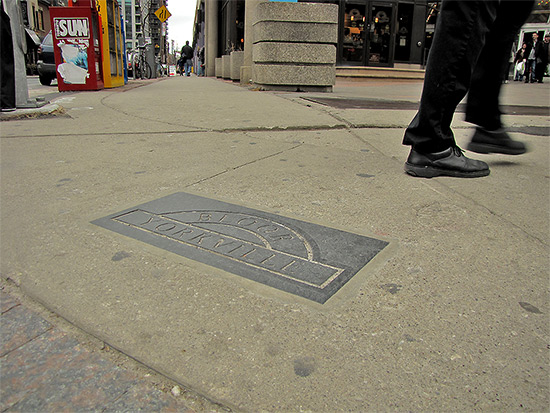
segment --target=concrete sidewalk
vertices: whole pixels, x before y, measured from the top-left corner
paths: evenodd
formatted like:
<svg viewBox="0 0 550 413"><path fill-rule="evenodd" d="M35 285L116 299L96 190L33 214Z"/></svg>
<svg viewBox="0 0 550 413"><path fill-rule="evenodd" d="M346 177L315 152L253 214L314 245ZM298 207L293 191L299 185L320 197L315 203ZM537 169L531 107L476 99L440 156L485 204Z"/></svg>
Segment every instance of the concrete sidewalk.
<svg viewBox="0 0 550 413"><path fill-rule="evenodd" d="M333 94L303 94L258 92L215 79L176 77L125 90L115 89L62 96L55 102L65 110L59 116L1 122L1 277L18 285L22 292L81 329L167 377L234 410L255 411L477 410L540 411L548 409L549 213L549 142L548 85L510 83L504 87L504 105L512 111L504 119L533 150L520 157L474 155L490 163L491 176L474 180L446 178L415 179L402 172L408 149L401 145L402 131L415 113L405 102L418 102L421 82L338 83ZM323 305L94 225L91 221L180 192L189 193L271 214L387 241L388 246ZM454 124L458 143L464 147L473 129L457 115Z"/></svg>

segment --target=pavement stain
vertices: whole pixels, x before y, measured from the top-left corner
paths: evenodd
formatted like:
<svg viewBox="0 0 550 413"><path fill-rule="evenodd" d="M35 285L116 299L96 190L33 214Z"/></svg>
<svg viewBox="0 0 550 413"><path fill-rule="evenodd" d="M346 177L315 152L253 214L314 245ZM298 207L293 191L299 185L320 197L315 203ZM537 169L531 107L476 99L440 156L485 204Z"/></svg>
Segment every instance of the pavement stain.
<svg viewBox="0 0 550 413"><path fill-rule="evenodd" d="M390 283L382 285L379 287L386 291L393 295L393 294L397 294L398 292L402 290L403 286L398 284L393 283Z"/></svg>
<svg viewBox="0 0 550 413"><path fill-rule="evenodd" d="M295 374L301 377L306 377L310 375L315 371L316 367L316 363L313 357L306 356L306 357L299 358L294 360L294 370Z"/></svg>
<svg viewBox="0 0 550 413"><path fill-rule="evenodd" d="M64 186L67 182L71 182L73 180L70 178L64 178L57 181L56 187L60 187Z"/></svg>
<svg viewBox="0 0 550 413"><path fill-rule="evenodd" d="M129 257L131 257L131 254L124 251L120 251L116 253L115 253L111 260L117 262Z"/></svg>
<svg viewBox="0 0 550 413"><path fill-rule="evenodd" d="M542 314L542 312L536 307L529 303L525 302L519 302L519 304L522 308L528 312L536 314Z"/></svg>

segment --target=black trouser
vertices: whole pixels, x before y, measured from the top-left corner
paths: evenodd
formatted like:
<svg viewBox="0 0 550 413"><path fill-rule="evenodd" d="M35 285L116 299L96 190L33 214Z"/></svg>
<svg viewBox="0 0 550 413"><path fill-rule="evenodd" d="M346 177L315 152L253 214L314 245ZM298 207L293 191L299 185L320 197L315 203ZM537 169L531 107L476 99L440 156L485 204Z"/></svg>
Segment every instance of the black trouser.
<svg viewBox="0 0 550 413"><path fill-rule="evenodd" d="M469 90L466 114L467 121L491 130L501 128L499 104L499 96L504 71L507 65L512 45L517 33L531 12L534 0L519 1L493 0L480 1L464 0L443 0L427 65L422 96L419 111L405 132L403 144L410 145L422 152L437 152L455 145L454 136L450 126L456 107Z"/></svg>
<svg viewBox="0 0 550 413"><path fill-rule="evenodd" d="M544 74L546 69L546 63L542 62L536 63L535 70L535 77L536 81L542 83L543 81Z"/></svg>
<svg viewBox="0 0 550 413"><path fill-rule="evenodd" d="M0 76L1 88L0 93L1 109L12 109L16 107L15 79L14 58L12 38L11 28L9 16L5 13L2 5L0 3Z"/></svg>

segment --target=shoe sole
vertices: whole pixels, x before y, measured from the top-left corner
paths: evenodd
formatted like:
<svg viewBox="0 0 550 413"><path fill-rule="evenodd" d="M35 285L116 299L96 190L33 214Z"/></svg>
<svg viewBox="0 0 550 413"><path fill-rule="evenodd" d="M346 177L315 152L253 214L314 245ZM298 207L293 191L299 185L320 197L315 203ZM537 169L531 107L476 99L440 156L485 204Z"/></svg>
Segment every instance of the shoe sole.
<svg viewBox="0 0 550 413"><path fill-rule="evenodd" d="M472 178L488 176L490 173L490 169L469 172L465 172L453 170L441 169L433 167L427 166L420 166L411 164L407 162L405 165L405 172L412 176L419 177L430 178L440 176L445 176L465 178Z"/></svg>
<svg viewBox="0 0 550 413"><path fill-rule="evenodd" d="M523 154L527 152L527 148L519 148L521 149L513 148L508 148L496 145L475 143L476 142L470 142L467 146L467 150L477 153L483 154L496 153L511 155L518 155Z"/></svg>

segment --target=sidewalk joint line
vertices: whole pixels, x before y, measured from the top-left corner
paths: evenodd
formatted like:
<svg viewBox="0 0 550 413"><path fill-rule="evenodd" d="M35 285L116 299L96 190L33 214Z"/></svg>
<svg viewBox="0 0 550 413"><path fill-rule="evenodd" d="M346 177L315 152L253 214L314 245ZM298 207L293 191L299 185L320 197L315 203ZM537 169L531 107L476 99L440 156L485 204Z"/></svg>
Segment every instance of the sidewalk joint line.
<svg viewBox="0 0 550 413"><path fill-rule="evenodd" d="M184 188L193 187L191 186L197 185L204 182L217 177L236 170L270 158L280 155L286 152L291 151L304 145L301 143L299 144L284 150L253 160L234 167L229 168L225 170L208 177L206 177L197 181L184 186Z"/></svg>

